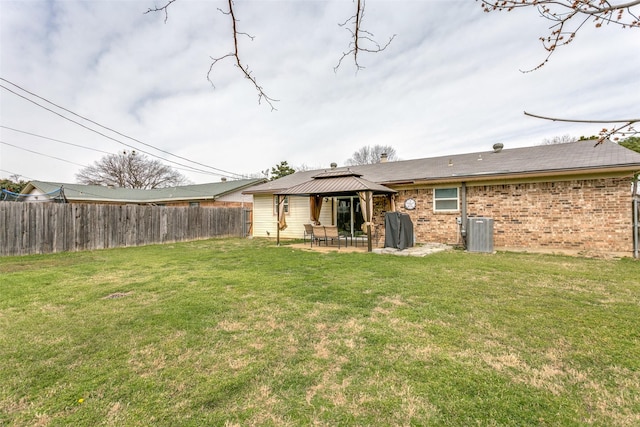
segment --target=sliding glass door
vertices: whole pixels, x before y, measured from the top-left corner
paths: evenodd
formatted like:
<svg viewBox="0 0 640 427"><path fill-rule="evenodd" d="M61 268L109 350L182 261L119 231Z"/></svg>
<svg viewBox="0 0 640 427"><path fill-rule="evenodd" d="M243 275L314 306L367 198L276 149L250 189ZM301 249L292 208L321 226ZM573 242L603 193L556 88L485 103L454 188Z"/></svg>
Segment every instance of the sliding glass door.
<svg viewBox="0 0 640 427"><path fill-rule="evenodd" d="M337 197L337 216L336 221L339 232L344 232L353 237L362 234L361 228L364 221L360 209L360 202L359 197L355 196L351 197Z"/></svg>

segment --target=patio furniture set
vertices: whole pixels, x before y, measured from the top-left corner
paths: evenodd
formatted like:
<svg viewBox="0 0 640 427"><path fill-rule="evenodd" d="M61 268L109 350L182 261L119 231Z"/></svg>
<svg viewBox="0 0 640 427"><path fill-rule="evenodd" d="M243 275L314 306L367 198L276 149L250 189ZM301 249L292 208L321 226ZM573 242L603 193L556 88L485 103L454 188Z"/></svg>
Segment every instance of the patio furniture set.
<svg viewBox="0 0 640 427"><path fill-rule="evenodd" d="M306 242L308 238L311 245L321 246L323 244L326 246L333 245L337 245L338 248L342 247L352 246L367 245L367 239L366 235L358 236L353 236L347 232L339 232L337 226L329 226L308 224L304 224L305 228L303 238L303 242ZM371 239L377 243L378 239L377 229Z"/></svg>

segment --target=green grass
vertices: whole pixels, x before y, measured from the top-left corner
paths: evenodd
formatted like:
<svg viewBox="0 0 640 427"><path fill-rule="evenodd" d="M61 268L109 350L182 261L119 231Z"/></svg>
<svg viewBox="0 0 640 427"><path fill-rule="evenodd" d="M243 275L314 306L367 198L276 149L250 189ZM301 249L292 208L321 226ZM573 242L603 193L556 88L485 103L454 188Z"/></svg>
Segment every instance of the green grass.
<svg viewBox="0 0 640 427"><path fill-rule="evenodd" d="M225 239L178 244L40 256L0 258L0 425L23 426L204 426L390 425L511 426L640 426L640 263L630 260L602 260L516 253L474 254L455 251L417 258L359 253L312 253L257 240Z"/></svg>

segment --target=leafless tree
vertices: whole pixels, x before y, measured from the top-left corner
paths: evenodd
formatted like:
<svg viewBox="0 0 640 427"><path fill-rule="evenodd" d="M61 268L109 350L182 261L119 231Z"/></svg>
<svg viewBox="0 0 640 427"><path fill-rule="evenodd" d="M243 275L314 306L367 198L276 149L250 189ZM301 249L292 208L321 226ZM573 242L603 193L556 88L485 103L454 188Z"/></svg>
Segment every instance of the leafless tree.
<svg viewBox="0 0 640 427"><path fill-rule="evenodd" d="M566 135L551 137L553 138L545 138L541 144L542 145L552 145L568 143L574 142L578 140L579 139L575 137L568 134L564 134Z"/></svg>
<svg viewBox="0 0 640 427"><path fill-rule="evenodd" d="M184 176L157 160L151 160L144 156L133 151L125 152L105 156L94 164L83 169L76 175L77 181L82 184L110 186L126 188L149 189L162 188L188 184L188 180Z"/></svg>
<svg viewBox="0 0 640 427"><path fill-rule="evenodd" d="M387 161L393 161L397 160L396 150L390 146L376 145L374 146L365 146L354 152L351 158L347 159L345 163L348 165L360 165L380 163L382 161L383 153L386 157Z"/></svg>
<svg viewBox="0 0 640 427"><path fill-rule="evenodd" d="M604 25L613 25L623 28L640 28L640 0L624 1L615 2L606 0L478 0L485 12L500 11L512 11L516 9L532 7L537 9L539 15L552 23L549 29L551 33L539 38L548 54L545 59L532 69L522 72L530 72L540 68L546 64L551 56L559 47L566 46L574 40L579 30L590 21L599 29ZM580 123L607 124L601 130L596 146L606 139L616 140L620 138L638 134L634 126L640 122L640 118L603 120L599 119L569 119L545 116L524 112L529 116L547 120Z"/></svg>

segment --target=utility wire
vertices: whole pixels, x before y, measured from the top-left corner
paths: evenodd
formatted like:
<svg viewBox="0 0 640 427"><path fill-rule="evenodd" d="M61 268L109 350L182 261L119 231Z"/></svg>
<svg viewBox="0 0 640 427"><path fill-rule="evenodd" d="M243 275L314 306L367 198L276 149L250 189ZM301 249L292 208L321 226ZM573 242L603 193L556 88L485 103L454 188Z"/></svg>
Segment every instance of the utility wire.
<svg viewBox="0 0 640 427"><path fill-rule="evenodd" d="M196 168L177 162L163 158L147 151L142 150L132 145L123 142L117 139L103 133L65 116L22 95L2 85L0 85L4 89L54 114L66 120L76 124L90 131L98 134L106 138L143 153L166 161L175 164L188 168L191 170L214 175L220 175L222 174Z"/></svg>
<svg viewBox="0 0 640 427"><path fill-rule="evenodd" d="M97 149L80 145L48 137L21 130L2 125L0 125L0 128L2 128L21 133L40 138L64 144L81 148L101 153L108 155L112 153Z"/></svg>
<svg viewBox="0 0 640 427"><path fill-rule="evenodd" d="M73 115L111 132L161 152L186 161L220 172L230 177L241 177L243 175L206 165L172 153L141 141L112 129L83 116L78 114L32 92L31 92L8 80L0 77L1 80L14 86L25 92L54 106ZM30 102L67 120L77 124L91 131L99 134L107 138L136 150L136 148L88 127L64 116L24 96L19 94L4 86L0 85L1 87ZM138 149L139 151L172 163L197 170L197 169L190 166L181 164ZM215 174L220 176L220 173Z"/></svg>
<svg viewBox="0 0 640 427"><path fill-rule="evenodd" d="M0 172L4 172L10 175L8 176L11 177L17 177L17 179L22 178L24 178L30 181L33 181L33 179L29 177L3 169L0 169Z"/></svg>
<svg viewBox="0 0 640 427"><path fill-rule="evenodd" d="M101 153L108 155L112 155L113 153L93 148L52 138L17 129L2 125L0 127L6 129L25 134L36 137L49 140L60 143L93 151ZM174 169L187 172L203 173L204 174L209 175L212 173L208 171L204 172L200 172L196 170L176 167ZM47 156L41 153L37 153L40 154Z"/></svg>
<svg viewBox="0 0 640 427"><path fill-rule="evenodd" d="M49 155L17 146L18 145L11 144L0 140L0 144L2 144L16 148L22 150L43 156L58 160L78 166L85 168L88 166L80 164L68 160Z"/></svg>

